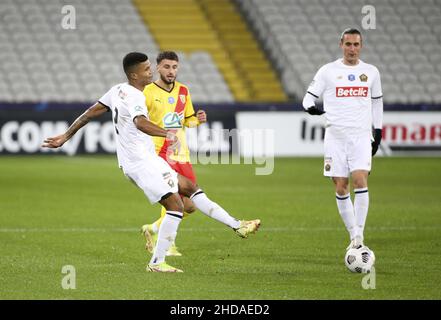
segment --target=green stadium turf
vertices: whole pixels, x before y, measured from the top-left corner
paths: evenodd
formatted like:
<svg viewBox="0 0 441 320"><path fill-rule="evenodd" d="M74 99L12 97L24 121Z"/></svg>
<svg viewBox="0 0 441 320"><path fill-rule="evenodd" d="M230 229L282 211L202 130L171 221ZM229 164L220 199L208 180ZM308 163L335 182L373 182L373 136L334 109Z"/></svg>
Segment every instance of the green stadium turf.
<svg viewBox="0 0 441 320"><path fill-rule="evenodd" d="M256 176L254 165L195 165L199 182L209 196L238 218L260 218L263 222L260 231L248 239L239 239L233 231L197 212L182 222L176 241L184 257L169 257L168 263L184 270L183 274L151 274L144 270L149 257L144 248L144 241L138 230L142 224L155 220L159 213L159 207L150 205L142 193L126 180L117 167L115 157L65 157L61 156L19 157L1 156L0 162L0 299L440 299L441 249L441 181L440 158L375 158L369 186L371 203L365 234L366 243L376 254L375 289L362 289L363 274L352 274L346 269L343 260L348 237L337 211L332 183L322 176L322 160L318 158L276 159L274 174L267 176ZM74 265L76 272L76 290L64 290L61 285L64 265Z"/></svg>

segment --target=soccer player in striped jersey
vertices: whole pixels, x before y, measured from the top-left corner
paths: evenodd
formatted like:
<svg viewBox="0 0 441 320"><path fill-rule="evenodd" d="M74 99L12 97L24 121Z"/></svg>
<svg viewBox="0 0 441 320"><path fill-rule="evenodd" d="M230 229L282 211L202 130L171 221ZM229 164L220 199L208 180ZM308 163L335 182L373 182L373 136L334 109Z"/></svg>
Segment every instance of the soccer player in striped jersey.
<svg viewBox="0 0 441 320"><path fill-rule="evenodd" d="M146 86L144 90L149 117L153 123L165 129L175 132L180 142L180 149L173 153L167 153L168 142L162 137L153 137L156 153L170 164L175 171L196 183L196 177L190 159L190 152L186 140L185 127L195 127L207 121L206 113L202 110L195 113L190 93L188 87L176 80L179 66L179 57L174 51L165 51L158 54L156 61L159 78L154 82ZM160 218L151 224L142 225L141 232L145 235L146 241L146 249L152 253L155 244L159 228L166 214L166 210L162 206ZM195 211L195 207L192 201L187 197L183 196L182 198L184 205L184 217ZM166 254L172 256L180 256L182 255L178 250L174 242Z"/></svg>
<svg viewBox="0 0 441 320"><path fill-rule="evenodd" d="M324 145L324 175L332 178L335 185L337 207L348 231L351 241L348 249L352 247L357 248L363 246L365 225L369 207L368 176L371 169L372 158L376 153L381 142L382 134L383 107L380 74L377 68L358 59L362 48L362 38L360 32L355 29L345 29L342 34L339 42L344 57L320 67L308 89L303 100L303 106L306 112L312 115L324 115L326 119L326 127ZM323 94L323 100L324 112L315 106L316 99ZM352 204L349 187L349 177L351 177L355 196Z"/></svg>

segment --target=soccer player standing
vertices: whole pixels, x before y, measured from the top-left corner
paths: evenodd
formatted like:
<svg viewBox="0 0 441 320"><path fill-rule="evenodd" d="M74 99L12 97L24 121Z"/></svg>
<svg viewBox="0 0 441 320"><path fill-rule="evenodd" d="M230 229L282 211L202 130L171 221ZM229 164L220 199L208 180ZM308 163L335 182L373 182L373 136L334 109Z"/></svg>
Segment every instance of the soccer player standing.
<svg viewBox="0 0 441 320"><path fill-rule="evenodd" d="M312 115L324 115L326 119L326 127L324 145L324 175L332 178L335 185L337 207L351 238L350 247L358 248L364 245L364 229L369 207L368 176L371 169L371 161L378 149L382 135L383 106L380 73L376 67L359 60L362 43L361 33L355 29L345 29L341 35L340 44L343 54L343 58L322 66L317 72L304 97L303 104L305 111ZM324 111L317 108L314 102L323 94L323 101ZM349 177L352 177L352 185L355 195L353 204L350 197L349 182Z"/></svg>
<svg viewBox="0 0 441 320"><path fill-rule="evenodd" d="M206 215L224 223L228 225L239 235L246 238L249 234L255 232L260 225L260 220L246 221L240 221L234 218L216 203L212 201L190 180L172 170L168 163L156 154L151 136L165 137L169 142L169 147L172 151L179 147L179 141L175 134L157 126L149 121L143 93L144 87L151 82L152 74L150 67L150 62L145 54L133 52L126 55L123 60L123 65L128 81L114 86L92 106L79 116L63 134L45 139L43 147L57 148L73 137L75 133L92 119L111 111L115 129L118 164L127 178L133 182L141 189L152 204L158 202L166 208L166 215L159 229L158 238L152 257L145 270L153 272L183 272L165 262L166 253L176 236L179 224L183 216L184 206L180 197L179 193L190 198L198 209Z"/></svg>
<svg viewBox="0 0 441 320"><path fill-rule="evenodd" d="M156 61L159 78L154 82L145 87L144 92L150 121L159 126L165 129L175 132L180 142L180 149L173 153L167 153L168 141L162 137L153 137L156 153L165 160L166 160L173 169L180 174L188 178L196 185L196 177L190 161L190 153L186 141L185 127L195 127L207 121L206 113L202 110L195 113L188 87L176 80L179 66L179 57L174 51L165 51L158 54ZM146 238L146 248L149 252L153 251L160 225L166 214L166 210L162 206L160 218L152 224L147 224L142 227L142 232ZM187 197L183 197L184 209L184 218L186 213L191 213L195 211L195 207L191 200ZM173 242L166 255L175 256L182 256Z"/></svg>

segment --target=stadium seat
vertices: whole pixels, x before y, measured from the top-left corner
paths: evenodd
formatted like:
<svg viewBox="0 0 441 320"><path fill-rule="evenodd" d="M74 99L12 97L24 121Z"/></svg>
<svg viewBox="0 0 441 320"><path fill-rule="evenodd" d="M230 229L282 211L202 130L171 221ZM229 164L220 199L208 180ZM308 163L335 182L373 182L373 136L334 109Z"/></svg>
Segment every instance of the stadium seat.
<svg viewBox="0 0 441 320"><path fill-rule="evenodd" d="M147 5L142 0L73 0L69 2L46 0L2 0L0 11L2 22L0 26L0 60L9 62L1 66L0 87L13 90L10 73L15 69L30 73L27 78L19 77L26 87L17 99L27 101L44 96L61 102L74 97L79 101L91 99L91 88L105 90L107 85L121 80L121 58L129 51L146 51L153 63L158 51L165 49L175 49L182 43L180 79L196 87L194 101L221 101L219 92L212 90L229 89L224 92L225 101L250 99L249 92L238 99L245 85L224 47L228 39L230 50L236 50L235 59L244 58L244 51L260 49L258 44L245 42L242 35L231 30L240 17L234 8L238 8L265 51L249 55L247 59L252 62L268 56L282 79L283 90L293 99L301 100L314 72L323 64L341 55L338 45L339 33L347 26L361 27L361 8L367 3L363 0L238 0L224 1L202 0L172 0L182 18L177 24L183 35L180 42L165 44L162 36L177 26L161 23L157 27L154 21L163 21L161 17L155 17L156 12L168 14L160 0L150 0ZM381 70L384 87L386 102L416 101L441 103L440 95L435 88L440 85L441 63L441 7L438 0L373 0L368 3L376 9L377 29L364 32L364 49L361 59L374 64ZM77 15L77 30L63 30L61 8L65 4L74 5ZM70 82L74 76L77 88L67 98L61 82L48 83L47 78L63 78L56 74L66 75ZM403 87L408 72L408 84L415 86L415 76L419 84L414 95ZM14 101L15 95L2 90L1 101ZM146 9L153 12L147 25L142 17ZM266 68L258 66L250 68L250 76ZM199 34L201 38L190 48L188 43ZM101 84L85 87L89 78ZM264 79L268 81L278 78L275 73ZM198 25L197 34L190 32L193 25ZM261 85L247 85L249 91ZM219 34L226 38L219 42ZM40 88L45 89L45 93L40 93ZM189 4L196 6L189 10ZM95 96L103 93L95 91ZM194 8L199 10L196 16Z"/></svg>
<svg viewBox="0 0 441 320"><path fill-rule="evenodd" d="M49 0L2 0L0 11L3 22L0 26L0 60L9 62L1 66L0 82L2 88L17 90L16 81L23 81L25 88L17 97L17 101L29 101L41 99L45 101L94 101L112 85L118 82L124 81L121 71L121 59L128 51L146 51L153 63L159 51L159 47L133 4L130 0L74 0L67 4L74 5L77 15L76 30L64 30L61 25L62 17L61 11L62 3ZM200 96L206 101L210 88L202 86L203 82L197 74L197 70L210 71L208 78L216 81L214 88L225 87L225 81L208 52L202 51L194 54L194 58L190 59L182 58L188 68L182 68L184 79L188 70L187 78L202 88ZM28 77L15 77L13 82L10 74L14 71L28 72ZM14 101L16 94L2 94L0 98L3 101ZM227 91L225 100L230 101L231 92Z"/></svg>
<svg viewBox="0 0 441 320"><path fill-rule="evenodd" d="M329 1L323 0L273 1L249 0L246 5L239 1L241 6L253 13L245 16L257 31L257 35L265 47L271 52L270 56L282 75L285 90L292 98L301 100L311 79L311 73L315 72L324 62L331 61L341 54L337 46L339 33L346 27L360 27L361 22L353 18L360 17L361 8L367 3L361 0L337 0ZM441 71L441 8L436 1L384 0L373 0L368 3L376 8L377 29L364 32L365 47L361 57L364 61L375 64L382 73L385 102L404 103L408 101L431 102L441 102L438 95L432 99L424 89L417 89L417 93L411 97L412 91L404 90L402 86L407 74L417 74L417 79L421 82L421 88L425 88ZM279 15L279 18L270 18L276 25L269 26L261 23L269 18L264 15ZM296 45L287 44L291 39L295 39ZM407 89L416 88L413 81ZM293 68L286 68L286 63L290 64ZM414 81L414 76L408 76ZM283 24L282 20L289 21Z"/></svg>

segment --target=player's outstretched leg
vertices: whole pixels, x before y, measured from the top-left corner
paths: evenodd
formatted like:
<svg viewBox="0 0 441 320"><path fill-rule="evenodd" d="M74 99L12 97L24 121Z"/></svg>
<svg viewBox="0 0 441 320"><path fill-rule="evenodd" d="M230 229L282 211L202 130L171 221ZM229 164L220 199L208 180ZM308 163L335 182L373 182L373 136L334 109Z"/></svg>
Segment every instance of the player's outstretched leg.
<svg viewBox="0 0 441 320"><path fill-rule="evenodd" d="M247 238L249 234L256 232L260 226L260 221L259 219L248 221L241 221L233 217L216 203L210 200L203 191L196 186L192 181L182 175L178 175L179 189L179 193L188 197L192 200L197 209L198 209L206 215L232 228L236 233L238 235L243 238Z"/></svg>
<svg viewBox="0 0 441 320"><path fill-rule="evenodd" d="M183 271L169 265L165 262L166 252L174 241L175 240L178 228L183 216L183 204L181 199L177 193L170 193L163 197L163 198L160 202L166 209L166 214L160 226L157 241L153 251L153 255L146 269L152 272L183 272Z"/></svg>

